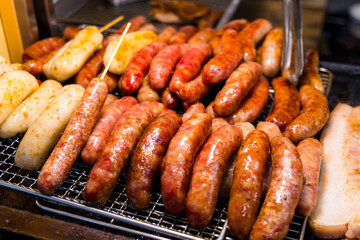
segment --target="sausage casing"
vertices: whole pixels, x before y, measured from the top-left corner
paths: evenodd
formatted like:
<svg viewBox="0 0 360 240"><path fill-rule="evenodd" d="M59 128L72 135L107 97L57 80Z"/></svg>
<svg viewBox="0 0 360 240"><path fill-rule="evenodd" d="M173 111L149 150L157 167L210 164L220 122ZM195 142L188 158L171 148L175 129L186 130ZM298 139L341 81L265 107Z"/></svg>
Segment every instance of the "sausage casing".
<svg viewBox="0 0 360 240"><path fill-rule="evenodd" d="M283 32L282 28L274 28L267 34L262 45L260 57L260 62L262 66L263 70L263 74L268 77L272 77L276 75L280 70L282 54L283 36Z"/></svg>

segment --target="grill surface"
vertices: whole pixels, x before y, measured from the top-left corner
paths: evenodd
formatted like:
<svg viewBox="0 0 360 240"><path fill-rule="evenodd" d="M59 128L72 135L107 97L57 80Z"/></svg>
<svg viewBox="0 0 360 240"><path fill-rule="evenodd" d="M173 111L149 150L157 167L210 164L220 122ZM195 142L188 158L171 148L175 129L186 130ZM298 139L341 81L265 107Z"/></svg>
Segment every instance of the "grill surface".
<svg viewBox="0 0 360 240"><path fill-rule="evenodd" d="M0 185L28 193L40 197L41 201L38 201L38 206L48 211L51 211L71 217L135 234L139 234L145 237L161 239L166 236L176 237L183 239L235 239L226 231L227 221L227 201L220 199L218 202L212 218L208 226L201 229L197 229L188 225L186 217L177 217L168 213L165 209L161 199L160 188L158 178L155 182L151 200L149 207L145 210L138 210L130 206L127 198L125 189L126 185L126 177L122 175L109 200L103 205L94 205L85 202L82 196L87 180L87 177L91 169L83 164L79 161L76 162L70 173L58 190L50 196L42 195L37 188L36 183L39 171L29 171L23 170L14 165L14 155L23 135L17 137L6 139L0 139ZM295 216L285 239L302 239L303 229L306 222L303 216L295 215ZM333 76L331 72L323 68L320 68L320 74L328 94ZM274 93L271 88L267 105L258 121L264 120L272 109L274 100ZM144 231L136 230L140 228Z"/></svg>

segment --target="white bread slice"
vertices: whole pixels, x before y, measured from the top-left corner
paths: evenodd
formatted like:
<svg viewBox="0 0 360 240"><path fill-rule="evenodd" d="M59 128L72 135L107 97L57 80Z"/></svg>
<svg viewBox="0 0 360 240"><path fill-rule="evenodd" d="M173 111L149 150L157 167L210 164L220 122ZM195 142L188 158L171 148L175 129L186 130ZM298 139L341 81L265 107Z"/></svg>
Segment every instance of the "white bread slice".
<svg viewBox="0 0 360 240"><path fill-rule="evenodd" d="M360 108L353 108L347 104L339 103L330 114L330 118L323 131L320 141L323 147L324 151L319 187L319 197L318 202L309 219L311 229L315 235L321 238L332 239L341 238L353 234L357 235L359 231L359 224L360 214L358 201L360 198L360 137Z"/></svg>

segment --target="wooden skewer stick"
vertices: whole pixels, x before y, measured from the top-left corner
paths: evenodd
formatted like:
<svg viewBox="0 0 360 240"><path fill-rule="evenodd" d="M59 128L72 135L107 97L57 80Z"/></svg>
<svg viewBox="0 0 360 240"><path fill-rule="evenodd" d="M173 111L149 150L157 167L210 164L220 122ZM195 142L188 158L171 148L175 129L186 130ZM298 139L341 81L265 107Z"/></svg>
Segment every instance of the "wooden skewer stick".
<svg viewBox="0 0 360 240"><path fill-rule="evenodd" d="M108 23L100 29L98 30L101 32L102 32L106 30L120 21L125 17L122 15L120 16Z"/></svg>
<svg viewBox="0 0 360 240"><path fill-rule="evenodd" d="M125 36L131 25L130 21L126 26L126 27L115 49L115 50L112 55L107 65L100 78L103 79L107 72L117 52Z"/></svg>

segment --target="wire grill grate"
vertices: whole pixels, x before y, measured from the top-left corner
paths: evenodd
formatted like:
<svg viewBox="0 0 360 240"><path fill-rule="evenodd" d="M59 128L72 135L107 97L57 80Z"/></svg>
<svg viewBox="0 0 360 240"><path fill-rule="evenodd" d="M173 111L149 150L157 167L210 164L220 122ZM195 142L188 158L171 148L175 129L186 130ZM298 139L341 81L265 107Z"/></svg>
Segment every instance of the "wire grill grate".
<svg viewBox="0 0 360 240"><path fill-rule="evenodd" d="M124 231L135 232L131 228L139 228L143 229L143 233L153 238L159 238L159 234L184 239L216 239L224 237L226 239L235 239L226 231L227 223L227 201L219 199L212 218L208 226L201 229L197 229L188 225L186 217L177 217L172 215L167 212L161 198L159 181L155 184L149 207L144 210L138 210L132 207L129 203L125 192L126 182L126 176L122 175L109 200L103 205L94 205L85 202L82 196L90 169L79 161L77 161L65 181L53 195L47 196L40 193L37 188L36 183L39 171L28 171L20 169L14 165L14 155L23 135L17 137L6 139L0 139L0 185L35 195L39 197L47 202L51 201L54 206L48 209L55 211L62 206L76 210L80 212L77 216L70 213L64 213L70 216L110 227L117 228L124 224L130 227ZM295 215L285 240L301 239L302 230L304 225L304 217ZM331 72L321 67L320 72L321 77L328 92L332 79ZM259 120L264 120L272 109L274 100L274 93L271 88L268 103ZM94 220L94 216L102 220ZM83 216L91 214L89 218Z"/></svg>

